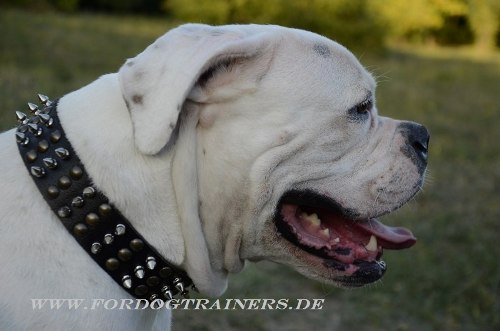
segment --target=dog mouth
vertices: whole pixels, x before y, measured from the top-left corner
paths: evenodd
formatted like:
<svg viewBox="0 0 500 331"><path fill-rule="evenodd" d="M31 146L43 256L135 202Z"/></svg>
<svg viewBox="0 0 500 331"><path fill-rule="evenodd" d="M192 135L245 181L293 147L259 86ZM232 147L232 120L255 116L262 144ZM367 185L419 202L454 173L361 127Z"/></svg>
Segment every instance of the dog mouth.
<svg viewBox="0 0 500 331"><path fill-rule="evenodd" d="M348 287L361 286L379 280L385 272L387 267L385 262L381 260L384 248L396 250L408 248L415 244L416 239L410 230L400 227L391 227L383 224L375 218L364 220L355 220L355 215L348 210L344 209L337 203L329 198L310 191L289 191L283 195L279 202L275 218L275 224L278 231L286 240L306 253L306 258L320 258L324 267L336 270L338 275L333 280L343 286Z"/></svg>

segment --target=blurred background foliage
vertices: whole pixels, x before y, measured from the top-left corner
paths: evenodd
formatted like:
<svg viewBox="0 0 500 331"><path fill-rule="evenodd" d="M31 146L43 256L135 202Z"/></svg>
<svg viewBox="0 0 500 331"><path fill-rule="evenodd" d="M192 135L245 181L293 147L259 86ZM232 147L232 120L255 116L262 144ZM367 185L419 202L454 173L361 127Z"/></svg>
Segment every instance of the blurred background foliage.
<svg viewBox="0 0 500 331"><path fill-rule="evenodd" d="M246 23L271 23L311 30L334 39L351 48L379 48L393 41L415 43L433 43L441 45L471 45L483 49L493 49L500 46L500 0L413 0L409 1L393 0L141 0L42 0L38 1L22 0L1 0L0 3L6 6L35 10L58 10L67 12L86 11L103 11L109 13L145 14L166 17L182 21L201 22L211 24Z"/></svg>

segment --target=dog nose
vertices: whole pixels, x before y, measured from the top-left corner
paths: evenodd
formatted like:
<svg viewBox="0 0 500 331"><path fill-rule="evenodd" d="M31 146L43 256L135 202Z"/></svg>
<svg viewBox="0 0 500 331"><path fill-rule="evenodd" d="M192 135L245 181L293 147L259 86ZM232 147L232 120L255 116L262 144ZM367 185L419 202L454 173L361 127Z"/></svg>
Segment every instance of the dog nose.
<svg viewBox="0 0 500 331"><path fill-rule="evenodd" d="M428 156L428 151L430 135L428 131L425 126L415 123L410 122L404 124L407 134L407 141L408 145L412 147L417 155L422 161L427 162Z"/></svg>

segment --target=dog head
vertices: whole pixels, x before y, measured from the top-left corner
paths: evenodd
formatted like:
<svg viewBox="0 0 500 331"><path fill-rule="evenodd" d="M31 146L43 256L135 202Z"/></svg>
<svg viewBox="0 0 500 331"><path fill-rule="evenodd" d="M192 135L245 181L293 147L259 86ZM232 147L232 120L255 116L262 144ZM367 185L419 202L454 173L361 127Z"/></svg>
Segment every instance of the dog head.
<svg viewBox="0 0 500 331"><path fill-rule="evenodd" d="M377 280L384 274L386 266L380 259L383 249L401 249L414 245L415 239L409 230L382 225L376 218L397 209L415 195L422 186L427 162L428 131L418 124L379 116L375 101L375 81L348 50L333 41L309 32L273 26L226 26L184 25L167 33L135 58L128 61L119 71L121 88L132 118L136 146L144 154L174 153L173 181L179 197L191 196L189 204L180 198L180 210L193 208L197 211L181 213L181 223L199 224L201 239L208 249L211 268L228 272L240 271L245 260L267 259L289 265L308 277L343 286L360 286ZM187 250L187 259L193 261L198 258Z"/></svg>

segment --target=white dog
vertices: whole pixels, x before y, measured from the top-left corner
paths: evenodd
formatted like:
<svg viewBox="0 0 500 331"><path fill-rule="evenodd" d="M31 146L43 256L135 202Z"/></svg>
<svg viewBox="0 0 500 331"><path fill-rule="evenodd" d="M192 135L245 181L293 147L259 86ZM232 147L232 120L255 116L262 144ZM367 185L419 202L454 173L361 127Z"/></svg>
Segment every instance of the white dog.
<svg viewBox="0 0 500 331"><path fill-rule="evenodd" d="M214 27L189 23L169 31L136 57L127 61L117 73L105 75L89 85L62 97L56 106L61 125L95 185L162 257L185 271L202 294L215 297L226 290L228 274L241 271L246 260L255 261L265 259L289 265L307 277L339 286L361 286L379 279L387 268L380 259L383 248L399 249L411 246L416 240L407 229L387 227L374 218L398 208L416 194L422 186L427 160L428 132L423 126L379 116L375 104L375 81L348 50L333 41L309 32L275 26L237 25ZM14 129L0 135L0 258L1 270L0 330L95 330L99 329L124 330L169 329L169 310L33 309L31 298L132 298L75 241L41 195L18 149Z"/></svg>

